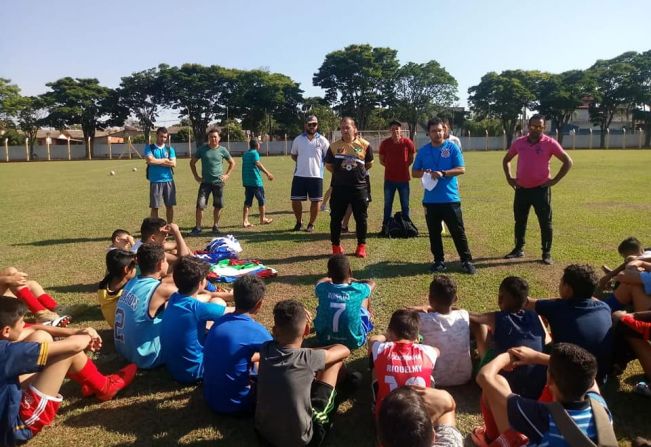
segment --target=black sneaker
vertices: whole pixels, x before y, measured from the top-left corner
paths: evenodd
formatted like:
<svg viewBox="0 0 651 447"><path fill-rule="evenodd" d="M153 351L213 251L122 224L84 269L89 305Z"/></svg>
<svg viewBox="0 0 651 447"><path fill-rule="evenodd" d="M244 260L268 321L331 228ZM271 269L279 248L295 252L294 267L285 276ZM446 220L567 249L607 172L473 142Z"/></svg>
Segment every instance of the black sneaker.
<svg viewBox="0 0 651 447"><path fill-rule="evenodd" d="M302 223L301 222L297 222L295 226L294 226L292 231L300 231L302 227Z"/></svg>
<svg viewBox="0 0 651 447"><path fill-rule="evenodd" d="M221 233L218 227L216 225L212 227L212 231L211 229L213 235L217 235L221 234Z"/></svg>
<svg viewBox="0 0 651 447"><path fill-rule="evenodd" d="M524 257L524 253L522 249L514 248L513 250L504 256L505 259L509 259L520 258Z"/></svg>
<svg viewBox="0 0 651 447"><path fill-rule="evenodd" d="M201 234L202 230L200 227L194 227L189 233L190 236L197 236Z"/></svg>
<svg viewBox="0 0 651 447"><path fill-rule="evenodd" d="M384 224L379 232L378 231L378 236L381 237L388 237L387 230L386 226Z"/></svg>
<svg viewBox="0 0 651 447"><path fill-rule="evenodd" d="M548 252L544 252L542 255L542 263L546 265L552 265L553 263L553 261L550 253Z"/></svg>
<svg viewBox="0 0 651 447"><path fill-rule="evenodd" d="M472 275L476 273L476 269L474 265L469 261L464 261L466 262L462 262L462 270L464 273Z"/></svg>
<svg viewBox="0 0 651 447"><path fill-rule="evenodd" d="M308 233L313 233L314 231L314 225L312 224L308 224L305 231Z"/></svg>
<svg viewBox="0 0 651 447"><path fill-rule="evenodd" d="M443 261L436 261L430 266L430 271L434 273L438 273L447 271L447 267Z"/></svg>

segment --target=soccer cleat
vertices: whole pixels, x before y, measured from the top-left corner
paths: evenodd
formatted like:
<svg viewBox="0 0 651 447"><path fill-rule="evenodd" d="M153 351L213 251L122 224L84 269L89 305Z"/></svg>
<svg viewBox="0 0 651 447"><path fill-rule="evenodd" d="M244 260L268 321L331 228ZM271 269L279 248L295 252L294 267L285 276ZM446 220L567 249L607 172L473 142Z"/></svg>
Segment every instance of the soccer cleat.
<svg viewBox="0 0 651 447"><path fill-rule="evenodd" d="M314 225L312 224L308 224L305 231L308 233L313 233L314 231Z"/></svg>
<svg viewBox="0 0 651 447"><path fill-rule="evenodd" d="M516 248L513 249L513 250L504 256L505 259L509 259L520 258L524 257L524 253L522 249Z"/></svg>
<svg viewBox="0 0 651 447"><path fill-rule="evenodd" d="M436 261L430 266L430 271L434 273L438 273L447 271L447 267L443 261Z"/></svg>
<svg viewBox="0 0 651 447"><path fill-rule="evenodd" d="M469 261L464 261L466 262L462 262L462 269L464 273L472 275L476 273L476 269L474 265Z"/></svg>
<svg viewBox="0 0 651 447"><path fill-rule="evenodd" d="M137 370L137 366L133 363L126 366L114 374L107 376L107 381L103 389L95 392L95 397L101 401L107 401L113 399L118 392L128 386L134 380ZM83 395L83 388L82 393Z"/></svg>
<svg viewBox="0 0 651 447"><path fill-rule="evenodd" d="M45 326L61 327L63 328L67 327L70 323L72 319L69 315L65 315L43 323L41 323Z"/></svg>
<svg viewBox="0 0 651 447"><path fill-rule="evenodd" d="M193 236L197 236L201 234L202 230L200 227L194 227L189 233L189 235Z"/></svg>
<svg viewBox="0 0 651 447"><path fill-rule="evenodd" d="M343 247L339 244L333 244L332 247L332 254L335 255L340 254L344 254L344 252Z"/></svg>
<svg viewBox="0 0 651 447"><path fill-rule="evenodd" d="M553 263L553 261L550 253L548 252L543 252L542 257L542 263L546 265L552 265Z"/></svg>
<svg viewBox="0 0 651 447"><path fill-rule="evenodd" d="M642 335L643 340L648 341L651 335L651 322L637 320L634 316L630 314L625 314L620 320L620 322L628 327L632 330Z"/></svg>
<svg viewBox="0 0 651 447"><path fill-rule="evenodd" d="M355 256L361 258L365 258L367 255L366 248L366 244L358 244L357 248L355 252Z"/></svg>
<svg viewBox="0 0 651 447"><path fill-rule="evenodd" d="M301 222L297 222L293 228L292 232L293 231L300 231L302 227L302 223Z"/></svg>

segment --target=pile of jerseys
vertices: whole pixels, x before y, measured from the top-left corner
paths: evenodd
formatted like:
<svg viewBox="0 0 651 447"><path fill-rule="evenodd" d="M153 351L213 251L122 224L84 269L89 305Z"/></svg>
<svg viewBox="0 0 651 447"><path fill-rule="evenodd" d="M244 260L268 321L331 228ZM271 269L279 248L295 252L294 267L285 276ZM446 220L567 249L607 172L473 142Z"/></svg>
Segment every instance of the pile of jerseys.
<svg viewBox="0 0 651 447"><path fill-rule="evenodd" d="M210 272L207 277L209 281L214 282L232 283L239 277L244 275L253 274L262 278L268 278L277 276L277 270L264 266L259 260L239 259L239 255L242 251L242 247L235 237L231 235L226 235L228 236L215 238L209 242L204 250L194 252L195 256L207 262L211 265Z"/></svg>
<svg viewBox="0 0 651 447"><path fill-rule="evenodd" d="M277 270L265 266L258 260L251 260L225 259L216 263L212 263L210 269L207 279L212 282L219 282L232 283L239 277L244 275L253 274L261 278L269 278L277 276Z"/></svg>

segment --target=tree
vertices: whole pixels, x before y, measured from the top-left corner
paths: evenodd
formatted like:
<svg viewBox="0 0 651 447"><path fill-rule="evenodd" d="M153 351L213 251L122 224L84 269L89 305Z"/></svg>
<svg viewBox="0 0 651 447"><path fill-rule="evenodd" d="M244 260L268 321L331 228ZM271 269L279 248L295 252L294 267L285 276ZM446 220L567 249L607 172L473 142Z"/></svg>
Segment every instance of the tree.
<svg viewBox="0 0 651 447"><path fill-rule="evenodd" d="M10 79L0 78L0 130L6 130L14 127L12 119L14 118L17 112L16 103L21 97L19 87L10 83Z"/></svg>
<svg viewBox="0 0 651 447"><path fill-rule="evenodd" d="M393 83L399 64L397 57L397 51L389 48L374 48L367 44L361 45L350 45L342 50L338 50L327 54L323 63L313 77L313 84L326 90L325 99L342 115L349 115L355 118L360 129L366 129L371 111L377 107L391 104L393 100Z"/></svg>
<svg viewBox="0 0 651 447"><path fill-rule="evenodd" d="M226 107L232 95L236 78L235 71L215 65L205 66L198 64L185 64L180 67L158 66L165 85L164 97L166 102L174 109L179 111L180 117L189 119L195 138L196 147L203 145L207 140L207 131L210 123L225 115Z"/></svg>
<svg viewBox="0 0 651 447"><path fill-rule="evenodd" d="M524 109L533 107L536 96L526 84L534 84L525 82L523 73L519 71L506 71L500 74L490 72L483 76L479 84L468 89L469 103L478 120L486 118L495 118L499 119L506 133L508 147L510 147L520 114Z"/></svg>
<svg viewBox="0 0 651 447"><path fill-rule="evenodd" d="M633 62L637 52L628 52L609 60L599 60L587 70L588 79L592 84L591 96L593 100L589 107L589 112L592 123L600 127L600 147L604 148L606 135L615 114L619 110L630 111L641 97L640 90L634 77L635 69Z"/></svg>
<svg viewBox="0 0 651 447"><path fill-rule="evenodd" d="M81 126L83 132L87 155L92 155L96 130L101 130L108 126L121 125L127 116L127 111L119 107L115 93L112 89L100 85L98 80L93 78L76 78L67 77L46 84L51 90L42 96L50 112L46 119L47 124L60 128L77 124Z"/></svg>
<svg viewBox="0 0 651 447"><path fill-rule="evenodd" d="M330 138L332 137L332 132L338 128L339 124L339 118L335 112L330 107L325 99L320 97L310 97L305 99L301 108L303 112L302 121L304 122L308 115L314 115L318 118L319 124L318 128L320 132Z"/></svg>
<svg viewBox="0 0 651 447"><path fill-rule="evenodd" d="M588 83L585 72L580 70L572 70L557 74L552 74L545 80L541 82L538 97L539 104L538 108L539 112L552 122L552 129L559 129L558 140L562 145L563 137L563 130L569 123L575 110L582 104L582 100L585 96L589 89Z"/></svg>
<svg viewBox="0 0 651 447"><path fill-rule="evenodd" d="M651 144L651 49L634 57L632 61L635 71L635 83L639 88L640 97L637 100L637 106L633 113L633 121L641 124L645 134L644 146L648 148Z"/></svg>
<svg viewBox="0 0 651 447"><path fill-rule="evenodd" d="M234 119L230 119L222 123L221 130L220 132L222 141L247 141L246 135L240 123Z"/></svg>
<svg viewBox="0 0 651 447"><path fill-rule="evenodd" d="M153 68L139 72L133 73L129 76L121 78L121 82L120 86L117 90L119 104L127 109L137 120L144 134L144 141L149 141L149 135L155 121L158 117L159 110L164 101L164 84L163 79L160 75L159 68ZM164 69L165 65L159 66Z"/></svg>
<svg viewBox="0 0 651 447"><path fill-rule="evenodd" d="M21 97L17 101L17 111L15 117L19 128L28 139L30 153L33 153L35 143L38 131L43 124L47 114L46 101L40 96L38 97Z"/></svg>
<svg viewBox="0 0 651 447"><path fill-rule="evenodd" d="M419 121L425 121L441 109L451 106L456 99L457 82L437 61L433 60L426 63L420 64L410 62L399 69L396 76L395 87L395 110L399 118L408 122L410 136L412 140Z"/></svg>

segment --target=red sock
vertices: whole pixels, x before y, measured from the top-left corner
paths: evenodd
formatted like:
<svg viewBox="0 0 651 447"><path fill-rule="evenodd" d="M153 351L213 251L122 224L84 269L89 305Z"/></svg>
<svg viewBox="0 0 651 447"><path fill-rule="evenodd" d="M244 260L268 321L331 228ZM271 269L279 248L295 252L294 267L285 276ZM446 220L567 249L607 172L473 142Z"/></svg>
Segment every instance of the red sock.
<svg viewBox="0 0 651 447"><path fill-rule="evenodd" d="M58 304L54 299L53 297L46 293L43 293L43 294L37 297L38 301L49 310L54 311Z"/></svg>
<svg viewBox="0 0 651 447"><path fill-rule="evenodd" d="M495 440L500 434L493 416L489 406L485 401L483 393L480 399L480 408L482 416L484 421L485 427L485 434L488 442Z"/></svg>
<svg viewBox="0 0 651 447"><path fill-rule="evenodd" d="M35 314L40 311L47 310L40 301L36 298L28 287L23 287L15 291L16 297L24 302L27 306L30 312Z"/></svg>
<svg viewBox="0 0 651 447"><path fill-rule="evenodd" d="M99 372L92 359L88 358L87 361L82 370L77 373L69 373L68 376L69 377L76 382L82 385L86 384L94 390L97 391L101 391L105 386L107 382L107 378Z"/></svg>

